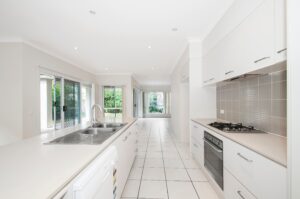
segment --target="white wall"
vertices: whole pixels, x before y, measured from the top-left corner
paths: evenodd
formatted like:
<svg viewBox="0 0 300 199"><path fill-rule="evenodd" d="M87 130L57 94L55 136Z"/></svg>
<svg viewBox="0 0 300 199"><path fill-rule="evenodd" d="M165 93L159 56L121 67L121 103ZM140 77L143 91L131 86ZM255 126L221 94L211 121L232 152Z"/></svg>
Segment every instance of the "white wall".
<svg viewBox="0 0 300 199"><path fill-rule="evenodd" d="M99 87L99 99L98 103L102 105L103 103L103 86L122 86L124 87L125 103L125 110L123 110L124 112L125 117L129 118L132 117L133 113L133 87L132 76L128 74L112 75L106 75L102 74L104 75L97 75L96 80Z"/></svg>
<svg viewBox="0 0 300 199"><path fill-rule="evenodd" d="M13 105L1 110L1 116L5 115L7 121L16 121L15 126L9 126L9 130L1 130L0 134L3 135L3 132L9 132L11 137L25 138L40 134L40 92L39 88L40 84L39 79L40 67L46 68L48 70L82 81L91 83L95 83L95 76L79 68L60 59L50 55L42 51L27 44L21 43L5 43L7 44L0 43L1 52L1 56L5 56L0 60L1 66L1 74L6 73L4 77L0 79L0 84L9 86L8 96L2 104ZM6 109L9 109L12 113L12 115L8 114ZM5 79L10 81L11 85L9 85ZM15 92L11 96L9 92ZM0 121L6 121L1 119Z"/></svg>
<svg viewBox="0 0 300 199"><path fill-rule="evenodd" d="M202 46L201 42L197 41L190 41L188 45L182 54L176 65L172 74L172 85L171 83L172 101L171 109L172 115L172 127L177 136L180 140L185 142L189 142L190 133L189 128L189 123L190 119L195 118L216 118L216 87L202 87Z"/></svg>
<svg viewBox="0 0 300 199"><path fill-rule="evenodd" d="M188 45L179 59L172 73L171 80L171 112L172 116L171 118L172 128L178 140L185 142L188 142L189 129L188 125L189 115L189 90L188 92L189 83L186 78L189 68L189 50Z"/></svg>
<svg viewBox="0 0 300 199"><path fill-rule="evenodd" d="M300 124L299 120L300 116L300 75L300 59L299 55L300 49L300 20L299 22L300 14L299 12L300 8L300 0L288 0L287 3L287 41L288 49L287 54L288 58L287 67L288 100L288 136L287 134L288 142L288 158L289 194L290 192L289 198L294 199L300 199L300 191L299 187L300 183L300 130Z"/></svg>
<svg viewBox="0 0 300 199"><path fill-rule="evenodd" d="M0 43L0 87L1 93L0 102L1 106L0 111L0 145L2 145L20 140L22 137L22 127L23 123L22 118L22 98L23 100L22 93L22 44L18 43Z"/></svg>

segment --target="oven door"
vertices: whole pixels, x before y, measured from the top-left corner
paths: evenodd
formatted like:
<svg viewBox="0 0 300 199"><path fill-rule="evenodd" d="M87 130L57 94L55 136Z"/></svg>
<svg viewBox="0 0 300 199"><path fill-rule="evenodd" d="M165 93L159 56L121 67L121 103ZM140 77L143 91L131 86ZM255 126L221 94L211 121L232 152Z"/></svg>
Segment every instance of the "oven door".
<svg viewBox="0 0 300 199"><path fill-rule="evenodd" d="M204 165L208 170L217 183L221 188L223 191L223 150L217 147L208 141L204 139Z"/></svg>

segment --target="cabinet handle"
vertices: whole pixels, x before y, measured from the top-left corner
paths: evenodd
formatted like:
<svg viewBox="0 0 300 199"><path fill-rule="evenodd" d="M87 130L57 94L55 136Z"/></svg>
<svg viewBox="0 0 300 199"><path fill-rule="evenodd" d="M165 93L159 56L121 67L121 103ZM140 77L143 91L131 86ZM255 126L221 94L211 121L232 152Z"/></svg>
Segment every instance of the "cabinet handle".
<svg viewBox="0 0 300 199"><path fill-rule="evenodd" d="M198 148L198 145L194 143L194 145L193 143L194 147Z"/></svg>
<svg viewBox="0 0 300 199"><path fill-rule="evenodd" d="M253 62L256 63L257 63L266 59L269 59L271 57L264 57L260 59L259 59Z"/></svg>
<svg viewBox="0 0 300 199"><path fill-rule="evenodd" d="M240 153L237 153L237 155L248 162L250 162L250 163L254 161L247 158Z"/></svg>
<svg viewBox="0 0 300 199"><path fill-rule="evenodd" d="M225 75L227 75L234 72L232 69L231 71L229 71L225 72Z"/></svg>
<svg viewBox="0 0 300 199"><path fill-rule="evenodd" d="M126 141L128 137L126 135L125 138L123 139L124 143Z"/></svg>
<svg viewBox="0 0 300 199"><path fill-rule="evenodd" d="M203 83L207 83L214 80L216 78L210 78L210 79L203 81Z"/></svg>
<svg viewBox="0 0 300 199"><path fill-rule="evenodd" d="M287 51L287 48L285 48L276 52L279 54L283 52Z"/></svg>
<svg viewBox="0 0 300 199"><path fill-rule="evenodd" d="M242 194L242 193L239 189L237 192L240 197L240 198L245 199L246 199Z"/></svg>
<svg viewBox="0 0 300 199"><path fill-rule="evenodd" d="M198 129L198 127L197 126L193 126L193 127Z"/></svg>

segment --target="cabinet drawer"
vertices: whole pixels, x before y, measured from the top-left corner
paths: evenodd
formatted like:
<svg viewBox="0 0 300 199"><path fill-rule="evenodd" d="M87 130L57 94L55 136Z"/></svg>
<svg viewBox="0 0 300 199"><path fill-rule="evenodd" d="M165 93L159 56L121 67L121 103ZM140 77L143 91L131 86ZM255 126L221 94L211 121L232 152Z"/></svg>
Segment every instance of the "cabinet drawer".
<svg viewBox="0 0 300 199"><path fill-rule="evenodd" d="M241 184L225 169L224 170L224 193L225 199L255 199L257 198L253 195Z"/></svg>
<svg viewBox="0 0 300 199"><path fill-rule="evenodd" d="M270 160L240 145L236 143L229 140L225 140L224 145L224 167L238 179L245 187L258 198L267 199L283 199L287 198L287 179L286 168L282 166L277 164Z"/></svg>
<svg viewBox="0 0 300 199"><path fill-rule="evenodd" d="M202 126L194 122L191 122L191 137L195 139L200 143L204 142L203 141L204 134Z"/></svg>
<svg viewBox="0 0 300 199"><path fill-rule="evenodd" d="M203 144L201 145L197 140L193 139L192 138L191 144L191 148L192 154L195 159L200 165L201 166L203 167L204 165L204 151Z"/></svg>

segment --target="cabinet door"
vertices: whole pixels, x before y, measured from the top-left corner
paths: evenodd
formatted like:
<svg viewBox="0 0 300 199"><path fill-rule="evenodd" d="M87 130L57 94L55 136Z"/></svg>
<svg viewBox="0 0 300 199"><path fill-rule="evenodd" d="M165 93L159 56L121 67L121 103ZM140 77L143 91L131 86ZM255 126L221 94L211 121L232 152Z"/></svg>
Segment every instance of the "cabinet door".
<svg viewBox="0 0 300 199"><path fill-rule="evenodd" d="M286 170L283 166L279 165L268 159L244 147L229 140L223 140L224 148L224 167L232 174L250 191L258 198L269 199L287 199L287 177Z"/></svg>
<svg viewBox="0 0 300 199"><path fill-rule="evenodd" d="M276 41L275 46L276 62L280 62L286 60L286 53L287 49L286 38L286 0L274 0L275 2L275 31Z"/></svg>
<svg viewBox="0 0 300 199"><path fill-rule="evenodd" d="M236 178L229 173L225 168L224 171L224 193L225 199L255 199L256 197L249 192L243 185L238 182Z"/></svg>
<svg viewBox="0 0 300 199"><path fill-rule="evenodd" d="M211 50L210 51L207 55L203 57L203 61L202 63L203 67L202 76L203 81L203 85L206 85L214 83L218 81L219 81L219 73L218 71L220 67L221 69L223 65L222 58L223 58L222 53L222 49L218 44L216 47Z"/></svg>
<svg viewBox="0 0 300 199"><path fill-rule="evenodd" d="M221 73L222 79L229 79L236 76L246 73L251 72L264 67L271 65L274 61L274 43L275 39L274 30L274 0L264 0L248 17L227 36L224 40L223 49L224 49L223 54L225 58L225 65L224 69Z"/></svg>

